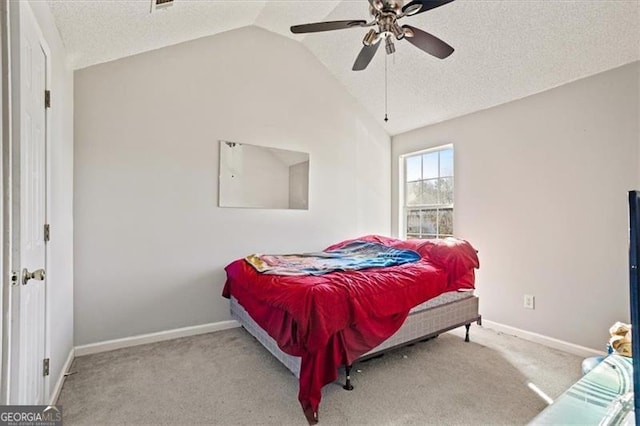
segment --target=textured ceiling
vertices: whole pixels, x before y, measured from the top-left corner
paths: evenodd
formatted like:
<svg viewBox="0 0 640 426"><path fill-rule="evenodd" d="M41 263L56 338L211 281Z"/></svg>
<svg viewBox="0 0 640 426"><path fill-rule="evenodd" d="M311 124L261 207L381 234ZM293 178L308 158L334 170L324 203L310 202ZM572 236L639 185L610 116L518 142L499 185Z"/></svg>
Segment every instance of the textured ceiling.
<svg viewBox="0 0 640 426"><path fill-rule="evenodd" d="M368 4L366 0L215 1L197 0L177 0L170 8L149 14L150 0L117 1L113 0L48 0L68 52L71 66L76 69L248 25L256 25L302 42L379 122L392 135L520 98L640 59L640 2L636 0L588 0L578 1L556 0L460 0L401 21L432 33L457 49L451 57L439 60L424 53L405 41L396 42L397 54L388 57L388 123L383 123L385 105L384 52L382 47L366 71L352 72L351 67L362 45L361 41L367 29L359 28L299 36L288 32L291 25L325 20L368 19Z"/></svg>

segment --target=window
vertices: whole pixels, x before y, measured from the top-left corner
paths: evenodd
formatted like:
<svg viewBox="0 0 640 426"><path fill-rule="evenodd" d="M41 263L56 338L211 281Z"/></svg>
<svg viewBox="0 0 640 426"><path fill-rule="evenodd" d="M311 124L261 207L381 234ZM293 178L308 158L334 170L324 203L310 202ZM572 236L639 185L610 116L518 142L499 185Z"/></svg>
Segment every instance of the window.
<svg viewBox="0 0 640 426"><path fill-rule="evenodd" d="M404 231L406 238L442 238L453 235L454 170L453 149L452 145L448 145L419 153L409 154L402 157L403 171L403 195L402 214Z"/></svg>

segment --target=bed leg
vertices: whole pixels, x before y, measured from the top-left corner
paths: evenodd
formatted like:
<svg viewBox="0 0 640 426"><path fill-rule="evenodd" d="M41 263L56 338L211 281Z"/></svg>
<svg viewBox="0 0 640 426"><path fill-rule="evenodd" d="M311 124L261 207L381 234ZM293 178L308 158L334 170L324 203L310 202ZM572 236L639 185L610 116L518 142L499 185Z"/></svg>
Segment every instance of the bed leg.
<svg viewBox="0 0 640 426"><path fill-rule="evenodd" d="M470 341L469 336L469 332L471 324L469 323L467 324L465 324L466 331L465 338L464 342L468 342Z"/></svg>
<svg viewBox="0 0 640 426"><path fill-rule="evenodd" d="M343 385L343 389L350 391L354 389L354 388L351 383L350 373L351 371L352 365L346 365L345 367L346 381L344 387Z"/></svg>

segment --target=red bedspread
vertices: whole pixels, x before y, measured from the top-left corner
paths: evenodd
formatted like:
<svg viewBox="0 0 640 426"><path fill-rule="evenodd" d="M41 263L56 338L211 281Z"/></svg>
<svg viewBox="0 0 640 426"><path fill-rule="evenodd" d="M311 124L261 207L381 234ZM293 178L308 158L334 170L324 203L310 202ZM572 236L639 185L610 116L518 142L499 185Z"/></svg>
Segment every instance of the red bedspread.
<svg viewBox="0 0 640 426"><path fill-rule="evenodd" d="M401 327L411 308L444 292L474 287L474 269L479 267L477 255L472 246L465 241L452 239L440 240L412 240L404 241L378 236L368 236L357 239L417 251L422 257L421 261L392 267L330 273L322 276L280 276L260 274L242 258L226 266L227 279L223 292L224 297L234 296L258 324L273 337L284 352L302 358L299 384L299 400L308 420L313 423L317 416L323 386L336 380L338 367L349 364L388 338ZM354 240L347 240L328 248L333 249Z"/></svg>

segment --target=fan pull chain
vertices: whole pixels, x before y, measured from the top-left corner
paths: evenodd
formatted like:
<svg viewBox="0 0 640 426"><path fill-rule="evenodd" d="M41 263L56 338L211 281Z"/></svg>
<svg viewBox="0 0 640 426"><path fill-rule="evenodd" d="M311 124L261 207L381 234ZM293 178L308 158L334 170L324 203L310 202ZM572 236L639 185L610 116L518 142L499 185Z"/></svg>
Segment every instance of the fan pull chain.
<svg viewBox="0 0 640 426"><path fill-rule="evenodd" d="M388 86L387 67L387 59L388 55L385 55L385 113L384 122L388 122Z"/></svg>

